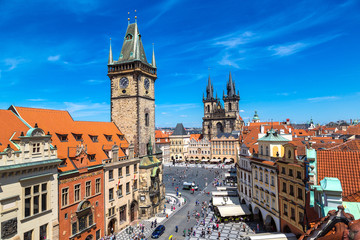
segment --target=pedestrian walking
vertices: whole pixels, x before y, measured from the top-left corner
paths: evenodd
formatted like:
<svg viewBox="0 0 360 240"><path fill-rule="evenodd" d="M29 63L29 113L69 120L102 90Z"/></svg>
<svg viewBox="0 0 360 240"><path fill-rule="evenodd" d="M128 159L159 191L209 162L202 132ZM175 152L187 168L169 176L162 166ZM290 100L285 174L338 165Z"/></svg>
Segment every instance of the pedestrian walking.
<svg viewBox="0 0 360 240"><path fill-rule="evenodd" d="M178 226L175 227L175 231L177 234L178 230Z"/></svg>

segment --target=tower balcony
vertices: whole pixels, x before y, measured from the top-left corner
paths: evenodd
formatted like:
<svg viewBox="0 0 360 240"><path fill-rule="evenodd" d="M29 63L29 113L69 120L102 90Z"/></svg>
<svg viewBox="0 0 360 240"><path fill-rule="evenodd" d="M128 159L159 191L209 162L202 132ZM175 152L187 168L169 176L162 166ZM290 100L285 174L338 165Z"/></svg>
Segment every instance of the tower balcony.
<svg viewBox="0 0 360 240"><path fill-rule="evenodd" d="M140 61L125 61L123 62L114 62L113 64L109 64L108 67L108 74L113 75L111 74L115 74L126 71L141 71L145 72L154 77L156 77L157 73L157 69L148 64L144 63Z"/></svg>

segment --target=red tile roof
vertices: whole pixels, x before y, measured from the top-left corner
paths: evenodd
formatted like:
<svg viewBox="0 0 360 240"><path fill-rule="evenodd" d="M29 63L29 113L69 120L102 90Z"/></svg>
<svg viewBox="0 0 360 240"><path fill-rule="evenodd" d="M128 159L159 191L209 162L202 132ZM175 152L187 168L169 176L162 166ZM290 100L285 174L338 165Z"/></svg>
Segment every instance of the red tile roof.
<svg viewBox="0 0 360 240"><path fill-rule="evenodd" d="M2 151L7 148L8 144L10 144L10 147L14 150L19 150L13 143L10 139L17 139L21 134L23 131L25 135L29 129L29 127L18 118L12 111L8 110L0 110L0 151Z"/></svg>
<svg viewBox="0 0 360 240"><path fill-rule="evenodd" d="M357 192L352 194L344 197L342 199L343 201L354 202L360 202L360 191Z"/></svg>
<svg viewBox="0 0 360 240"><path fill-rule="evenodd" d="M202 134L190 134L190 140L193 139L197 141L198 141L202 138Z"/></svg>
<svg viewBox="0 0 360 240"><path fill-rule="evenodd" d="M319 150L317 153L317 158L318 180L320 181L326 177L334 177L340 179L343 190L343 196L347 196L355 193L360 191L360 151L355 152L355 151L346 152L344 151L340 151Z"/></svg>
<svg viewBox="0 0 360 240"><path fill-rule="evenodd" d="M37 123L39 128L42 128L45 132L49 131L52 136L52 144L57 146L58 156L61 159L66 159L67 167L60 167L59 171L66 171L75 169L74 163L70 159L75 148L81 144L81 141L77 141L74 136L74 134L82 134L83 145L86 146L88 154L95 154L95 161L90 161L89 166L101 164L103 159L109 159L105 151L108 147L109 144L113 145L115 144L120 145L119 157L125 157L124 149L128 148L128 143L121 132L113 122L98 122L78 121L74 121L67 111L19 107L15 107L18 114L29 124L33 126ZM67 141L61 141L58 136L58 134L67 135ZM91 138L93 136L97 136L97 141L94 142ZM107 139L106 136L111 136L111 139Z"/></svg>
<svg viewBox="0 0 360 240"><path fill-rule="evenodd" d="M345 134L356 135L360 135L360 124L358 124L354 126L349 126L346 131Z"/></svg>

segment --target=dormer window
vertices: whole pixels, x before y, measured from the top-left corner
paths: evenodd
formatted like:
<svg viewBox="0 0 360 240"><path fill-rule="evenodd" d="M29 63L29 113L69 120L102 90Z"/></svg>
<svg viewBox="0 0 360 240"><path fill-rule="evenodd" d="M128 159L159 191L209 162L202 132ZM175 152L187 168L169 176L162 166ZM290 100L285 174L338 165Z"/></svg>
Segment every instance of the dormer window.
<svg viewBox="0 0 360 240"><path fill-rule="evenodd" d="M124 135L119 135L118 133L118 136L121 141L124 140Z"/></svg>
<svg viewBox="0 0 360 240"><path fill-rule="evenodd" d="M67 136L69 135L65 134L57 134L58 137L61 142L67 142L68 140Z"/></svg>
<svg viewBox="0 0 360 240"><path fill-rule="evenodd" d="M88 157L89 160L91 161L95 161L95 154L89 154Z"/></svg>
<svg viewBox="0 0 360 240"><path fill-rule="evenodd" d="M90 139L94 142L98 142L98 136L94 135L89 135Z"/></svg>
<svg viewBox="0 0 360 240"><path fill-rule="evenodd" d="M127 34L126 36L126 40L132 40L133 36L131 34Z"/></svg>
<svg viewBox="0 0 360 240"><path fill-rule="evenodd" d="M39 153L40 151L40 143L37 143L33 144L33 153Z"/></svg>
<svg viewBox="0 0 360 240"><path fill-rule="evenodd" d="M82 134L74 134L73 132L73 135L76 141L81 141L82 139Z"/></svg>
<svg viewBox="0 0 360 240"><path fill-rule="evenodd" d="M112 141L112 135L104 135L107 141Z"/></svg>

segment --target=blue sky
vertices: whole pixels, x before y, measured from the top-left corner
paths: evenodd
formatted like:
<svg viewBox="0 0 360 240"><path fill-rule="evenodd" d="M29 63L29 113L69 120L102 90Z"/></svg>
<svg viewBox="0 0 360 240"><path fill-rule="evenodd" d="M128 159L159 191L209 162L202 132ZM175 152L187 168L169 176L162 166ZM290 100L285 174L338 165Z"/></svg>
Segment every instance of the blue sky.
<svg viewBox="0 0 360 240"><path fill-rule="evenodd" d="M127 25L128 11L133 22L135 9L137 10L138 22L147 57L151 59L152 43L154 43L158 70L158 79L156 83L156 126L175 126L177 122L183 122L186 127L201 126L203 112L202 95L205 90L209 71L216 91L221 98L230 69L241 97L240 105L241 115L246 122L257 109L261 119L279 121L289 118L296 123L308 121L312 116L315 122L322 123L332 120L360 118L359 108L360 104L360 6L359 1L308 0L304 1L272 0L247 1L243 0L203 1L180 0L158 1L111 1L89 0L40 1L0 0L0 81L1 85L0 108L5 109L11 105L69 110L75 120L87 120L110 121L110 87L107 75L107 62L110 36L112 40L114 58L118 58Z"/></svg>

